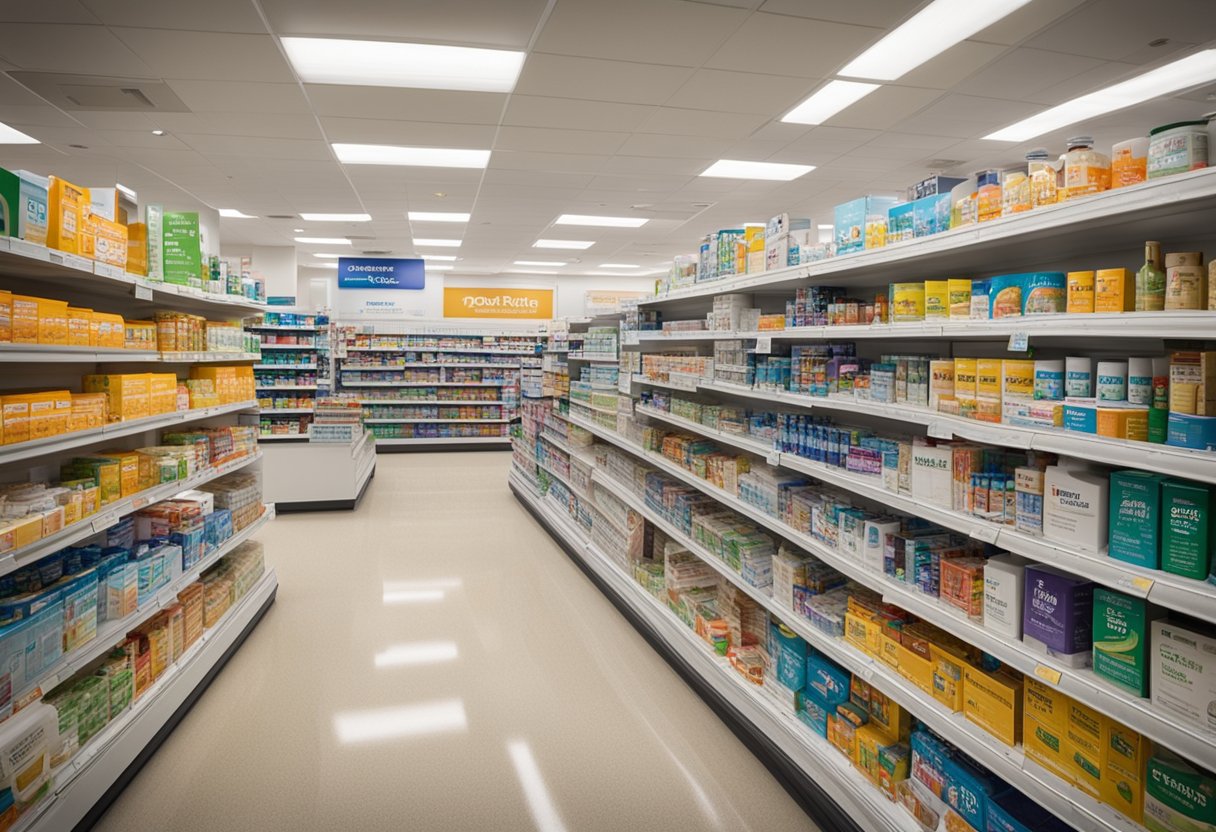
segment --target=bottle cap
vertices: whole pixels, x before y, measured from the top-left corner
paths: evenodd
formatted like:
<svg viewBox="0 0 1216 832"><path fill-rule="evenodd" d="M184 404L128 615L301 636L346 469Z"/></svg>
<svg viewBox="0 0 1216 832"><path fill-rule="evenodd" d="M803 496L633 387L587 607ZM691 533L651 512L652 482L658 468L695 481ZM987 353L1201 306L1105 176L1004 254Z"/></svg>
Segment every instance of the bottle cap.
<svg viewBox="0 0 1216 832"><path fill-rule="evenodd" d="M1044 148L1036 148L1027 152L1025 158L1028 161L1047 161L1050 157L1048 151Z"/></svg>
<svg viewBox="0 0 1216 832"><path fill-rule="evenodd" d="M1092 146L1094 141L1092 136L1083 135L1070 138L1066 142L1069 147L1080 146Z"/></svg>

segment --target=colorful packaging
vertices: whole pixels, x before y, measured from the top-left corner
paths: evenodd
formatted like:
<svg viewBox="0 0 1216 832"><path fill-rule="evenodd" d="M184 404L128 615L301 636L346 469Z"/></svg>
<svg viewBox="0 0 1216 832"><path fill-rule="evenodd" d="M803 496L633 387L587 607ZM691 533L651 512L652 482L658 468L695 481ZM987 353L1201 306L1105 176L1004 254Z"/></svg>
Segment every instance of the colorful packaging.
<svg viewBox="0 0 1216 832"><path fill-rule="evenodd" d="M1099 798L1139 824L1143 819L1143 801L1146 779L1146 769L1151 745L1145 737L1112 719L1104 720L1102 739L1102 768Z"/></svg>
<svg viewBox="0 0 1216 832"><path fill-rule="evenodd" d="M1098 270L1095 274L1094 311L1100 313L1114 313L1129 312L1135 310L1135 277L1129 269L1117 268Z"/></svg>
<svg viewBox="0 0 1216 832"><path fill-rule="evenodd" d="M963 278L951 278L947 280L948 286L949 315L950 319L968 319L971 315L972 280Z"/></svg>
<svg viewBox="0 0 1216 832"><path fill-rule="evenodd" d="M1023 694L1020 674L1002 669L989 674L967 664L964 668L964 716L1008 746L1012 747L1021 743Z"/></svg>
<svg viewBox="0 0 1216 832"><path fill-rule="evenodd" d="M1023 610L1023 641L1027 646L1075 667L1084 667L1090 663L1092 643L1092 618L1094 583L1046 565L1036 564L1025 567L1025 596Z"/></svg>
<svg viewBox="0 0 1216 832"><path fill-rule="evenodd" d="M1144 824L1150 832L1213 832L1216 828L1216 779L1209 773L1194 767L1188 762L1164 749L1158 749L1148 761L1144 801Z"/></svg>
<svg viewBox="0 0 1216 832"><path fill-rule="evenodd" d="M1026 315L1061 313L1066 311L1067 285L1065 273L1056 272L1041 272L995 276L988 279L989 317L993 319Z"/></svg>
<svg viewBox="0 0 1216 832"><path fill-rule="evenodd" d="M10 172L0 167L0 236L19 238L38 245L43 245L46 241L48 221L48 196L45 182L40 182L24 171Z"/></svg>
<svg viewBox="0 0 1216 832"><path fill-rule="evenodd" d="M950 318L950 303L949 280L925 280L924 285L924 319L929 320L933 319L938 320Z"/></svg>
<svg viewBox="0 0 1216 832"><path fill-rule="evenodd" d="M1185 723L1207 731L1216 730L1216 639L1210 635L1168 620L1159 619L1151 623L1150 689L1153 708L1160 709L1180 718Z"/></svg>
<svg viewBox="0 0 1216 832"><path fill-rule="evenodd" d="M892 311L892 321L897 322L911 322L924 320L926 315L926 283L897 283L890 286L891 294L890 307Z"/></svg>
<svg viewBox="0 0 1216 832"><path fill-rule="evenodd" d="M1167 479L1161 484L1162 512L1161 569L1167 572L1201 580L1208 578L1215 541L1211 532L1212 490L1208 485L1181 480Z"/></svg>
<svg viewBox="0 0 1216 832"><path fill-rule="evenodd" d="M1110 528L1108 554L1115 559L1153 569L1160 568L1161 529L1162 525L1161 502L1161 486L1167 477L1163 475L1136 470L1112 472L1110 482L1110 504L1109 508Z"/></svg>
<svg viewBox="0 0 1216 832"><path fill-rule="evenodd" d="M1093 597L1093 669L1096 674L1140 697L1148 696L1148 622L1160 615L1156 607L1150 606L1146 600L1101 587L1095 587Z"/></svg>
<svg viewBox="0 0 1216 832"><path fill-rule="evenodd" d="M1093 313L1095 309L1095 273L1091 271L1067 272L1067 313Z"/></svg>

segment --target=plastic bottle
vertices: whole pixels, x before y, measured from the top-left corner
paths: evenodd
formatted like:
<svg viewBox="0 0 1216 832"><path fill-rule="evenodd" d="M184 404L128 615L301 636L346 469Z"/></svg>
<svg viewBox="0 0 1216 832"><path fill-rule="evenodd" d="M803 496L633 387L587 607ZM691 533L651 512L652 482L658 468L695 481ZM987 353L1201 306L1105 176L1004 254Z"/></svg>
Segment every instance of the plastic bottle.
<svg viewBox="0 0 1216 832"><path fill-rule="evenodd" d="M1030 183L1030 190L1032 207L1036 208L1057 203L1058 198L1057 187L1057 174L1046 149L1038 148L1027 153L1026 158Z"/></svg>
<svg viewBox="0 0 1216 832"><path fill-rule="evenodd" d="M1094 150L1092 136L1078 136L1068 140L1068 150L1065 155L1065 181L1068 199L1089 195L1109 189L1111 180L1111 163L1109 157Z"/></svg>
<svg viewBox="0 0 1216 832"><path fill-rule="evenodd" d="M1002 194L999 170L984 170L976 174L978 187L977 192L978 222L984 222L1000 217L1002 212Z"/></svg>
<svg viewBox="0 0 1216 832"><path fill-rule="evenodd" d="M1160 243L1156 241L1146 241L1145 246L1145 263L1137 273L1135 284L1135 311L1163 311L1165 303L1165 292L1166 276L1163 265Z"/></svg>

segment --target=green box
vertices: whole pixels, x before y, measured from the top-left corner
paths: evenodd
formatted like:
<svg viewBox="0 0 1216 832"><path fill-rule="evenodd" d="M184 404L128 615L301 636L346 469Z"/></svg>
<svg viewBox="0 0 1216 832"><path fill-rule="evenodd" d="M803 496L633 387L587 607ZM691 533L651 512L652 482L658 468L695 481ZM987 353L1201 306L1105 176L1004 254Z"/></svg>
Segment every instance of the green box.
<svg viewBox="0 0 1216 832"><path fill-rule="evenodd" d="M1163 516L1161 558L1161 570L1202 581L1208 579L1213 545L1210 522L1210 511L1212 503L1212 492L1208 486L1188 481L1168 479L1162 485L1162 510Z"/></svg>
<svg viewBox="0 0 1216 832"><path fill-rule="evenodd" d="M1141 471L1127 470L1112 472L1110 479L1109 500L1109 556L1115 559L1153 569L1160 569L1161 527L1161 486L1166 476Z"/></svg>
<svg viewBox="0 0 1216 832"><path fill-rule="evenodd" d="M16 237L42 246L46 242L48 218L48 200L47 189L22 172L11 172L0 167L0 236Z"/></svg>
<svg viewBox="0 0 1216 832"><path fill-rule="evenodd" d="M195 212L167 212L163 214L162 224L163 281L167 283L202 288L201 271L202 267L199 224L199 215Z"/></svg>
<svg viewBox="0 0 1216 832"><path fill-rule="evenodd" d="M1093 670L1099 676L1141 697L1147 696L1149 683L1147 668L1147 660L1150 637L1147 623L1161 614L1144 599L1097 586L1093 596Z"/></svg>

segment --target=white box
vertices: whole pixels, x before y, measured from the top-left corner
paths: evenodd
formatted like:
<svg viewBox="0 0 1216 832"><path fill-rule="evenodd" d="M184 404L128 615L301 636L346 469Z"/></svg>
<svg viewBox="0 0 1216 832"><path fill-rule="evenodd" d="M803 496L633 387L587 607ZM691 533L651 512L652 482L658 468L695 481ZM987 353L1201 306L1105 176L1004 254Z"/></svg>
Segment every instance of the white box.
<svg viewBox="0 0 1216 832"><path fill-rule="evenodd" d="M883 573L883 562L886 536L898 532L901 525L899 520L878 518L866 521L864 527L864 543L862 551L862 563L865 568L879 574Z"/></svg>
<svg viewBox="0 0 1216 832"><path fill-rule="evenodd" d="M1071 467L1057 465L1047 467L1045 474L1043 514L1043 534L1045 538L1096 553L1106 548L1108 535L1109 476L1081 466Z"/></svg>
<svg viewBox="0 0 1216 832"><path fill-rule="evenodd" d="M200 503L203 515L208 515L214 512L214 503L215 497L214 493L198 490L187 490L174 495L173 499L178 500L182 500Z"/></svg>
<svg viewBox="0 0 1216 832"><path fill-rule="evenodd" d="M1216 730L1216 639L1184 628L1167 620L1151 621L1150 684L1152 706L1179 716L1185 723L1207 730Z"/></svg>
<svg viewBox="0 0 1216 832"><path fill-rule="evenodd" d="M953 462L953 449L949 446L939 446L915 445L912 449L911 472L911 493L913 498L922 502L949 510L952 508Z"/></svg>
<svg viewBox="0 0 1216 832"><path fill-rule="evenodd" d="M1022 639L1024 583L1024 571L1027 560L1017 555L1003 554L988 559L984 568L984 590L983 625L986 630L1013 640Z"/></svg>

